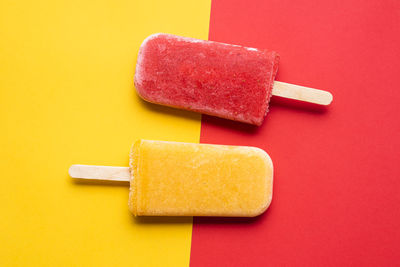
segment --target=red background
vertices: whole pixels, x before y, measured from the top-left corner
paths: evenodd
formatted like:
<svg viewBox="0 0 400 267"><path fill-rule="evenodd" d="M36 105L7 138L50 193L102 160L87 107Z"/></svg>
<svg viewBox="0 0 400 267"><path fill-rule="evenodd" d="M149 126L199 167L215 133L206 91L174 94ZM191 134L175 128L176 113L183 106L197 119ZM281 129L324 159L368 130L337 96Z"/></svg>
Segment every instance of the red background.
<svg viewBox="0 0 400 267"><path fill-rule="evenodd" d="M273 98L265 123L259 128L206 116L202 120L201 143L210 143L258 146L267 151L273 159L275 168L273 201L268 211L263 215L254 219L195 218L191 255L191 266L392 266L400 264L399 244L400 238L400 142L399 138L400 122L400 1L376 1L354 0L349 1L283 0L254 1L242 0L213 0L212 7L209 39L224 42L277 50L281 57L277 80L332 91L335 101L326 109Z"/></svg>

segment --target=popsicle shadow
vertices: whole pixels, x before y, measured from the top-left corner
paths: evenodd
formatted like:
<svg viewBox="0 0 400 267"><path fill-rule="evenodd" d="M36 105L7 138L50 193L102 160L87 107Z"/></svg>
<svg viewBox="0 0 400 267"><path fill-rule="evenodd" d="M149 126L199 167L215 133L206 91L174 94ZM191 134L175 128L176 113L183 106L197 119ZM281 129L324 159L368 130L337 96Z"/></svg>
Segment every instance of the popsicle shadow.
<svg viewBox="0 0 400 267"><path fill-rule="evenodd" d="M85 179L80 179L72 178L68 176L69 179L72 180L73 183L77 185L90 186L104 186L123 187L129 187L129 182L127 181L109 181L105 180Z"/></svg>
<svg viewBox="0 0 400 267"><path fill-rule="evenodd" d="M268 217L269 211L271 209L267 209L264 213L258 216L254 217L194 217L193 222L196 224L257 224L264 220Z"/></svg>
<svg viewBox="0 0 400 267"><path fill-rule="evenodd" d="M261 215L254 217L177 217L171 216L173 217L144 216L136 217L132 216L132 222L136 224L171 224L188 223L192 222L198 224L252 224L259 223L263 220L268 216L268 210Z"/></svg>
<svg viewBox="0 0 400 267"><path fill-rule="evenodd" d="M171 216L167 217L163 216L144 216L136 217L132 215L132 222L135 224L188 224L192 223L192 217L179 217Z"/></svg>
<svg viewBox="0 0 400 267"><path fill-rule="evenodd" d="M257 134L261 129L265 123L265 122L260 126L253 125L235 121L221 118L208 115L202 115L202 122L206 123L214 128L221 128L228 129L232 131L236 131L248 134L250 135Z"/></svg>
<svg viewBox="0 0 400 267"><path fill-rule="evenodd" d="M132 216L133 223L138 224L136 223L143 224L171 224L190 223L195 222L193 223L206 224L246 224L250 224L256 222L258 219L258 217L245 218L241 217L170 217L144 216L136 217Z"/></svg>
<svg viewBox="0 0 400 267"><path fill-rule="evenodd" d="M276 96L272 96L270 104L270 108L273 109L276 105L276 107L280 106L281 107L292 109L297 112L302 112L318 114L323 114L329 111L328 106L320 105L307 102L300 101Z"/></svg>
<svg viewBox="0 0 400 267"><path fill-rule="evenodd" d="M255 135L265 127L268 122L268 118L266 118L261 126L253 125L231 120L203 114L201 116L201 121L215 128L228 129L232 131L244 133L247 135ZM322 115L328 112L328 107L326 106L279 97L274 96L271 100L270 105L270 109L274 110L274 107L280 107L292 109L296 112L310 113ZM181 117L190 120L198 121L200 118L200 114L195 112L154 104L146 101L137 96L140 100L141 105L154 112L165 114L172 116Z"/></svg>
<svg viewBox="0 0 400 267"><path fill-rule="evenodd" d="M201 117L199 113L189 111L160 105L151 103L146 101L141 98L136 94L136 97L140 99L139 101L141 105L145 107L145 108L157 113L167 114L168 115L178 117L182 117L188 120L199 121Z"/></svg>

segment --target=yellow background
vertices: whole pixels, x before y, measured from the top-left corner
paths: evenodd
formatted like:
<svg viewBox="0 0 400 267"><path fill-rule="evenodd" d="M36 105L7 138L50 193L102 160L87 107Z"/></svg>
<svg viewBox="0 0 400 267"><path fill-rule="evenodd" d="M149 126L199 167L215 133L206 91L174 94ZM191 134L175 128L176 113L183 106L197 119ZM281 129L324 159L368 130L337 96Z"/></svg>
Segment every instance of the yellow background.
<svg viewBox="0 0 400 267"><path fill-rule="evenodd" d="M135 62L141 41L150 33L165 32L207 39L210 7L210 1L183 0L153 1L115 1L111 0L91 1L64 0L60 1L26 1L0 0L0 204L1 209L0 228L0 266L189 266L192 219L135 219L127 209L128 187L120 184L116 185L86 183L75 183L67 174L70 164L87 164L127 166L129 149L132 142L139 138L199 142L200 116L194 114L143 103L134 92L133 79Z"/></svg>

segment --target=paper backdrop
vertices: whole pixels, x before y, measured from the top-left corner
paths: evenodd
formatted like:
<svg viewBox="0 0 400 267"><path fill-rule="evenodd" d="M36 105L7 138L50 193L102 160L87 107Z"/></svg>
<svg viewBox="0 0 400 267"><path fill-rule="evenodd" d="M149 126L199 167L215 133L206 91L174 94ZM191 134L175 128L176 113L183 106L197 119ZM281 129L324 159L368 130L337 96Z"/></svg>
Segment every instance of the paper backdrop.
<svg viewBox="0 0 400 267"><path fill-rule="evenodd" d="M400 179L399 103L400 33L398 1L349 1L263 0L149 1L16 1L2 0L0 4L0 204L0 266L394 266L399 262L398 245L400 241ZM257 146L266 150L274 162L274 197L269 210L260 217L251 219L195 218L192 231L192 218L134 218L127 209L128 187L123 184L75 183L66 172L72 163L127 166L130 146L138 138ZM145 37L156 31L275 50L282 55L277 80L331 91L335 97L332 105L325 109L274 98L265 122L260 128L209 117L187 112L145 103L134 92L133 77L138 48Z"/></svg>

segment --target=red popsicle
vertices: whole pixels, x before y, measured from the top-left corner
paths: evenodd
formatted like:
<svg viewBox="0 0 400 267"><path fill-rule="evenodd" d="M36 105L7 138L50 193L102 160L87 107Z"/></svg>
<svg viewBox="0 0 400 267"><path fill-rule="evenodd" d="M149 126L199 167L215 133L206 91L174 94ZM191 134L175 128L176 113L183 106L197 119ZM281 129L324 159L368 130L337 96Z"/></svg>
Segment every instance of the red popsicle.
<svg viewBox="0 0 400 267"><path fill-rule="evenodd" d="M276 52L263 49L251 48L166 34L154 34L145 39L140 48L136 67L135 80L135 86L139 94L143 99L153 103L184 109L256 125L261 125L268 110L269 101L272 94L290 98L322 104L329 104L332 99L331 94L324 91L276 82L274 81L278 68L279 56Z"/></svg>

